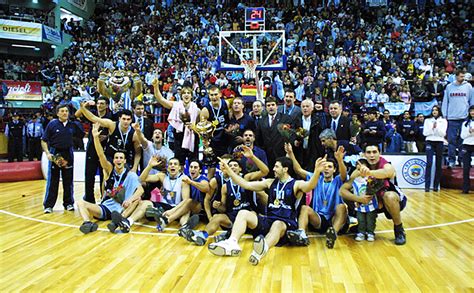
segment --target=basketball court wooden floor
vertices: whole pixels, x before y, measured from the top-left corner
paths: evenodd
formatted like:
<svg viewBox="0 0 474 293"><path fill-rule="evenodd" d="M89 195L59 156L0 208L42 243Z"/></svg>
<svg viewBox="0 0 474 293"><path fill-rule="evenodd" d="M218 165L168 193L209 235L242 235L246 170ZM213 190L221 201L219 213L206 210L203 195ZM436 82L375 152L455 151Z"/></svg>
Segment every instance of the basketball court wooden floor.
<svg viewBox="0 0 474 293"><path fill-rule="evenodd" d="M242 257L217 257L210 254L205 247L194 246L176 236L175 225L163 233L157 233L152 223L144 226L134 225L131 234L112 235L106 228L106 223L100 223L99 231L84 236L78 229L82 221L77 212L64 212L60 203L56 206L53 214L43 215L42 208L45 181L32 181L0 184L0 247L1 251L0 270L0 291L97 291L114 290L118 291L191 292L199 291L208 292L248 292L375 291L473 291L474 261L473 237L474 225L473 195L461 195L459 191L445 190L438 193L426 193L415 190L405 190L409 198L408 206L402 214L407 234L407 245L399 247L393 244L393 226L383 215L378 218L376 241L356 243L351 236L340 236L333 251L326 249L323 237L313 237L309 247L285 247L272 249L256 268L247 261L252 249L252 240L248 238L239 241L243 249ZM83 193L83 183L75 183L76 199Z"/></svg>

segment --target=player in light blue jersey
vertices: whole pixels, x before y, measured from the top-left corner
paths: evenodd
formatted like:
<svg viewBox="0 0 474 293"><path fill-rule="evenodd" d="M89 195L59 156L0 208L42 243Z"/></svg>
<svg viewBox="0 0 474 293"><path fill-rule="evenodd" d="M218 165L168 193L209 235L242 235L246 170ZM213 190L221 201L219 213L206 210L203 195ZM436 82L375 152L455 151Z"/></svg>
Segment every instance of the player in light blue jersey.
<svg viewBox="0 0 474 293"><path fill-rule="evenodd" d="M289 230L287 233L289 239L292 244L303 246L309 245L309 240L306 234L309 223L318 233L326 233L326 247L333 248L336 240L338 232L345 232L348 227L348 215L347 208L339 194L339 190L342 185L347 179L347 170L343 160L346 151L340 145L334 155L336 162L332 159L328 159L324 167L320 173L314 175L318 177L318 182L313 192L312 198L309 206L306 205L302 206L298 220L298 230ZM309 180L313 174L301 168L296 159L290 145L286 143L285 148L288 155L292 160L294 165L295 171L299 176ZM337 170L339 165L340 175L334 176L334 174Z"/></svg>

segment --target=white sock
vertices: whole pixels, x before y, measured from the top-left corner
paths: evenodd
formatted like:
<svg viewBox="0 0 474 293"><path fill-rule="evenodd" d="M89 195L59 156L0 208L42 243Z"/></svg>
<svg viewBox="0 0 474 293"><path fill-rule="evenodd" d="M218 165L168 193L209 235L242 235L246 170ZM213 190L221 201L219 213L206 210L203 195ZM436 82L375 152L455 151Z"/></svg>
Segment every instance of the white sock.
<svg viewBox="0 0 474 293"><path fill-rule="evenodd" d="M301 231L301 234L303 238L307 238L307 236L304 229L297 229Z"/></svg>
<svg viewBox="0 0 474 293"><path fill-rule="evenodd" d="M234 237L230 237L228 238L230 241L237 242L237 239Z"/></svg>
<svg viewBox="0 0 474 293"><path fill-rule="evenodd" d="M132 226L134 222L134 220L130 217L126 219L129 221L130 226Z"/></svg>

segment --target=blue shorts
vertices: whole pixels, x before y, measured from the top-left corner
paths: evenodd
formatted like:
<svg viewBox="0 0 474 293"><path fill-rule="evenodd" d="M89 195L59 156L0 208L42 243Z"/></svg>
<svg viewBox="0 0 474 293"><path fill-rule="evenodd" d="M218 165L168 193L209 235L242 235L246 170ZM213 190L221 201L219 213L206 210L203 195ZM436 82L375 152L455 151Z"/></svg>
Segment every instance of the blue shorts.
<svg viewBox="0 0 474 293"><path fill-rule="evenodd" d="M253 211L253 210L248 207L244 207L239 210L233 210L229 212L224 213L228 216L228 217L232 223L234 223L238 213L242 210Z"/></svg>
<svg viewBox="0 0 474 293"><path fill-rule="evenodd" d="M120 213L124 210L123 209L122 205L113 199L109 198L101 203L99 206L102 210L100 219L98 220L106 220L111 219L111 213L115 211Z"/></svg>
<svg viewBox="0 0 474 293"><path fill-rule="evenodd" d="M101 210L101 214L99 218L97 219L103 221L112 219L111 218L111 212L108 207L105 206L101 204L97 205L99 206Z"/></svg>
<svg viewBox="0 0 474 293"><path fill-rule="evenodd" d="M153 206L156 208L160 207L164 209L165 211L169 210L173 208L174 207L166 203L158 202L153 202Z"/></svg>
<svg viewBox="0 0 474 293"><path fill-rule="evenodd" d="M286 226L286 230L284 235L277 244L277 246L282 246L288 243L288 239L286 235L286 231L291 230L296 230L298 227L296 220L293 220L285 218L281 218L273 216L267 216L257 215L258 219L257 227L253 229L249 230L250 234L255 238L259 235L266 235L270 231L271 227L274 222L279 221L283 222Z"/></svg>
<svg viewBox="0 0 474 293"><path fill-rule="evenodd" d="M332 226L332 217L328 221L326 218L323 214L317 213L315 213L319 216L320 220L320 226L319 228L313 227L310 223L308 226L308 230L316 232L320 234L324 234L326 233L328 228ZM344 234L348 232L350 221L348 215L345 223L341 229L339 230L338 234Z"/></svg>
<svg viewBox="0 0 474 293"><path fill-rule="evenodd" d="M227 215L227 216L232 223L234 223L236 218L239 211L232 211L225 214Z"/></svg>

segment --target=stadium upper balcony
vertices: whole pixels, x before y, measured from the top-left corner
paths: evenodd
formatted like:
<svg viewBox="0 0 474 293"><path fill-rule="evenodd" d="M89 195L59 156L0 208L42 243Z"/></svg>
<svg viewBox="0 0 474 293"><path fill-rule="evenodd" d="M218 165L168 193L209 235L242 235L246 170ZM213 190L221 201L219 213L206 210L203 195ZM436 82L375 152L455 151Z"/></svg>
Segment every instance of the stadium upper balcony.
<svg viewBox="0 0 474 293"><path fill-rule="evenodd" d="M6 0L7 4L0 5L0 18L5 19L27 22L32 22L44 24L53 27L55 22L53 9L57 6L53 1L10 1Z"/></svg>
<svg viewBox="0 0 474 293"><path fill-rule="evenodd" d="M5 19L21 21L29 22L44 23L46 19L42 18L37 18L31 15L9 15L1 14L0 12L0 17L1 19Z"/></svg>

